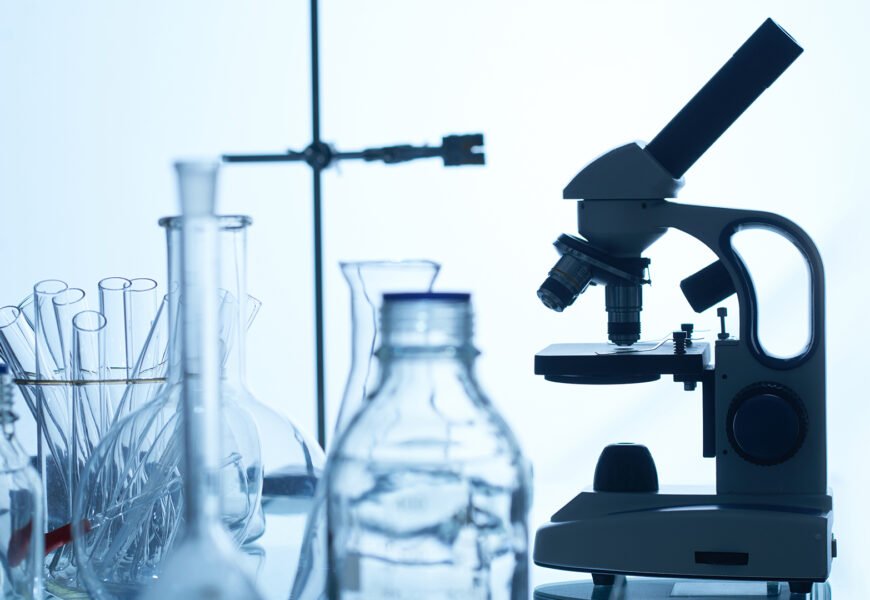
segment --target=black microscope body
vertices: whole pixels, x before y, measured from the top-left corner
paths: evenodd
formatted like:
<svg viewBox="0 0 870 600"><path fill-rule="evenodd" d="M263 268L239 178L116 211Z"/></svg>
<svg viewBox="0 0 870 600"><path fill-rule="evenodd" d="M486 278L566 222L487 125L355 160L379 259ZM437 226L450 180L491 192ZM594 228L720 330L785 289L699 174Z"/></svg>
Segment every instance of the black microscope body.
<svg viewBox="0 0 870 600"><path fill-rule="evenodd" d="M584 168L564 189L564 198L578 201L579 236L562 235L555 244L561 257L538 292L545 305L560 312L590 285L604 285L609 343L555 344L535 355L535 373L557 383L620 384L653 381L667 374L690 390L701 384L703 408L703 456L716 459L716 489L659 487L654 461L645 446L622 444L606 447L599 460L592 488L577 495L537 532L533 561L542 566L592 573L596 584L612 585L615 575L788 582L792 592L803 593L827 579L836 547L832 532L832 499L827 487L826 452L824 276L821 258L811 238L793 222L773 213L679 204L671 201L683 183L682 175L769 85L796 59L803 49L773 21L767 20L649 145L630 143L608 152ZM640 343L640 314L649 261L641 254L670 228L681 230L705 244L719 259L680 285L692 308L699 313L736 293L740 312L739 336L733 338L723 331L713 345L692 339L692 327L686 323L667 344ZM766 228L788 238L805 258L810 274L810 340L802 352L786 359L767 353L759 341L757 299L749 272L730 242L735 233L748 228Z"/></svg>

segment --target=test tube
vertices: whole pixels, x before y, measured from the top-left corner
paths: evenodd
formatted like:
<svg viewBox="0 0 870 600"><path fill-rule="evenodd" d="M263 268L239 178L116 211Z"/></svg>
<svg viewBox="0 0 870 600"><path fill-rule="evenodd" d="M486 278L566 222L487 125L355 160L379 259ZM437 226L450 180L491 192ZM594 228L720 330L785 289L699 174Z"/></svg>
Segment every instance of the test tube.
<svg viewBox="0 0 870 600"><path fill-rule="evenodd" d="M64 363L59 331L53 305L53 298L68 289L68 285L64 281L53 279L46 279L35 284L33 298L34 316L35 349L37 372L37 378L41 380L53 380L58 378L62 373Z"/></svg>
<svg viewBox="0 0 870 600"><path fill-rule="evenodd" d="M34 314L33 293L31 292L21 300L18 306L19 309L32 329L34 326L35 318Z"/></svg>
<svg viewBox="0 0 870 600"><path fill-rule="evenodd" d="M124 289L125 335L126 361L128 371L127 378L134 378L133 372L140 361L139 360L152 329L157 309L157 282L148 278L135 278L130 280L130 286ZM146 368L152 367L154 365L142 365Z"/></svg>
<svg viewBox="0 0 870 600"><path fill-rule="evenodd" d="M122 277L110 277L101 280L98 284L99 298L99 312L106 318L105 333L105 358L108 378L115 379L126 379L128 366L127 359L126 334L126 320L124 304L125 292L132 284L130 280Z"/></svg>
<svg viewBox="0 0 870 600"><path fill-rule="evenodd" d="M78 383L73 388L73 456L75 461L71 475L73 489L77 488L79 474L99 441L108 429L115 412L113 407L109 406L110 400L107 391L107 361L105 357L106 345L107 319L102 313L88 310L77 313L72 322L72 340L71 363L72 378Z"/></svg>
<svg viewBox="0 0 870 600"><path fill-rule="evenodd" d="M72 374L73 319L76 314L87 309L87 304L85 291L79 288L69 288L52 297L52 302L61 346L63 363L57 367L63 367L67 379L76 379Z"/></svg>
<svg viewBox="0 0 870 600"><path fill-rule="evenodd" d="M35 348L35 339L33 330L25 318L23 312L16 306L5 306L0 309L0 348L15 378L20 379L32 379L36 377Z"/></svg>

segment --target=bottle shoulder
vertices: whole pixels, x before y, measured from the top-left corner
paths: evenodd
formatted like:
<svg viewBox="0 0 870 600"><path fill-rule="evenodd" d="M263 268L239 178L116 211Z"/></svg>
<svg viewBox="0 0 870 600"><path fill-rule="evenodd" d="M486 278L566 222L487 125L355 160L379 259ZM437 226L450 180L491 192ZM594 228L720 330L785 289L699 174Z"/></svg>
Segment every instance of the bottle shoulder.
<svg viewBox="0 0 870 600"><path fill-rule="evenodd" d="M399 417L373 406L371 411L362 411L351 423L336 444L333 453L336 461L345 460L375 462L387 465L419 465L423 466L489 464L501 463L507 466L516 465L520 468L524 461L523 454L514 434L497 413L481 410L460 419L452 419L443 415L419 412Z"/></svg>

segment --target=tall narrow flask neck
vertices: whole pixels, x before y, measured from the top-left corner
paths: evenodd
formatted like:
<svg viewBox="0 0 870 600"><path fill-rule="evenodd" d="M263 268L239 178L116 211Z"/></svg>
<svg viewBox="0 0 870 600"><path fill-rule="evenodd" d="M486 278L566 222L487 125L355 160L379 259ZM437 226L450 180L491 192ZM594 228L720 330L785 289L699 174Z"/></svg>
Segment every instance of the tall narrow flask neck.
<svg viewBox="0 0 870 600"><path fill-rule="evenodd" d="M218 346L218 221L214 214L214 192L218 169L217 163L178 163L176 167L183 215L180 221L180 260L177 264L180 285L171 284L180 294L180 311L172 316L180 318L180 348L182 379L184 450L185 518L188 536L204 536L221 515L219 484L221 456L221 421L220 358Z"/></svg>

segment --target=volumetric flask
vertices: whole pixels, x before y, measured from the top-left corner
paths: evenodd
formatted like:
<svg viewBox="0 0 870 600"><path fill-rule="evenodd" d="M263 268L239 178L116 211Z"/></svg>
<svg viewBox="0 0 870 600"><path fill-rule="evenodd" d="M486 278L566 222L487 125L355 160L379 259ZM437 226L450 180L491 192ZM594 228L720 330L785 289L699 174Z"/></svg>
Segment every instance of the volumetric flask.
<svg viewBox="0 0 870 600"><path fill-rule="evenodd" d="M351 350L351 365L332 441L336 441L359 410L377 378L377 363L373 353L380 343L379 322L383 293L402 291L409 292L429 292L440 269L440 264L427 260L405 260L401 261L366 261L341 263L342 272L350 288L352 327ZM292 600L318 600L326 597L327 566L326 555L325 490L319 485L317 495L307 522L304 541L291 596Z"/></svg>
<svg viewBox="0 0 870 600"><path fill-rule="evenodd" d="M163 600L169 598L192 600L256 600L259 596L254 585L241 566L241 558L221 523L226 451L223 446L226 439L222 434L221 412L227 404L221 394L225 381L221 374L224 355L219 339L218 266L220 262L218 247L218 220L214 213L215 193L218 163L177 163L182 210L181 231L182 256L181 357L184 372L181 381L181 400L182 459L178 467L183 481L183 523L179 545L170 549L158 579L139 596L142 600Z"/></svg>

